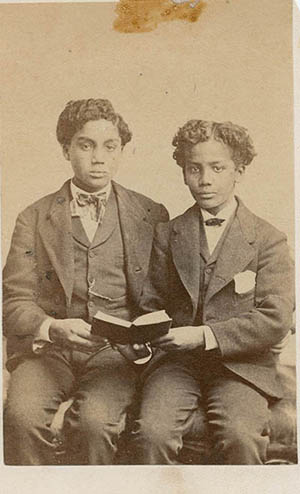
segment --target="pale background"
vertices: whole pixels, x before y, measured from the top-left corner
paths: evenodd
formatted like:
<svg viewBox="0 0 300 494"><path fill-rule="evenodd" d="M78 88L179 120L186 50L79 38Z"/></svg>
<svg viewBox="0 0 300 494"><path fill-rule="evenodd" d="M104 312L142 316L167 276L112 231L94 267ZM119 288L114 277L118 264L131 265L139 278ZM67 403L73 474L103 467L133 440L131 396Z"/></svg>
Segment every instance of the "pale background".
<svg viewBox="0 0 300 494"><path fill-rule="evenodd" d="M118 175L119 182L165 203L173 217L192 203L188 192L182 184L180 170L173 162L170 142L177 127L190 118L227 119L248 127L255 141L258 155L249 170L239 193L250 208L288 234L291 247L293 243L293 184L291 23L290 0L207 0L207 9L194 26L181 23L162 24L155 32L144 35L121 35L110 30L114 5L31 5L0 6L0 42L3 65L0 72L1 84L3 188L3 256L5 260L16 215L32 201L58 188L69 174L68 164L64 162L55 137L55 127L58 114L68 100L89 97L108 97L128 122L134 133L134 142L127 147L123 168ZM5 493L36 494L57 493L150 494L162 493L187 494L200 492L221 493L235 493L293 494L299 491L299 466L291 467L165 467L82 467L0 468ZM295 42L299 61L300 41L296 31ZM295 103L300 105L300 90ZM298 13L298 34L300 25L300 17ZM300 179L299 165L296 175ZM296 129L300 130L299 117Z"/></svg>
<svg viewBox="0 0 300 494"><path fill-rule="evenodd" d="M210 0L198 22L194 24L175 22L160 24L156 31L144 34L119 34L112 29L114 4L84 4L12 5L0 7L1 23L0 43L5 54L5 64L2 76L2 99L3 219L3 255L5 259L17 213L36 199L57 189L70 174L69 164L65 161L55 137L57 117L68 100L92 97L104 97L110 99L118 112L122 114L133 132L133 141L124 149L124 162L117 178L122 184L164 203L172 216L182 213L193 201L182 181L181 172L173 160L171 141L176 130L191 117L221 121L229 120L247 127L254 140L258 155L248 170L239 194L250 208L285 232L293 246L293 166L292 21L292 3L288 0Z"/></svg>

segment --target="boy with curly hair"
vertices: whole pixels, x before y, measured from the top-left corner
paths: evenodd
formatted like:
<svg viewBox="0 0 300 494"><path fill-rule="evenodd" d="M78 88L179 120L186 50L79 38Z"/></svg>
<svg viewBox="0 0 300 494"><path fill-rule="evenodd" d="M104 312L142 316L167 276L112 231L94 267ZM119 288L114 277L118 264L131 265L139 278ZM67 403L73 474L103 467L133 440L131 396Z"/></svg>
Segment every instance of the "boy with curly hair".
<svg viewBox="0 0 300 494"><path fill-rule="evenodd" d="M122 353L115 350L104 340L91 334L91 319L99 309L115 316L130 320L136 313L143 282L147 272L155 223L168 220L167 211L163 206L136 192L126 189L112 180L118 168L124 147L132 137L127 125L107 99L88 99L69 102L58 119L57 136L65 157L72 164L73 178L65 183L60 190L37 201L18 216L3 276L3 320L8 350L7 367L11 373L5 417L5 463L20 465L44 465L56 463L51 422L61 403L74 394L75 400L67 415L66 425L70 438L79 435L81 462L91 464L111 464L114 460L119 437L125 426L127 411L133 400L136 391L137 369L132 361L145 354L143 350L135 352L132 348L120 348Z"/></svg>
<svg viewBox="0 0 300 494"><path fill-rule="evenodd" d="M141 305L145 312L164 308L173 319L173 325L168 334L152 342L158 349L156 366L146 377L144 381L138 431L135 436L138 457L143 464L177 464L183 445L196 449L203 462L222 464L260 464L265 461L268 442L269 403L281 397L281 389L276 370L276 347L292 326L294 276L285 235L265 221L251 213L239 198L234 195L235 184L241 180L256 151L246 129L228 122L219 123L193 119L180 128L173 140L175 161L182 167L184 180L196 203L184 213L168 223L158 225L154 242L148 281L144 289Z"/></svg>

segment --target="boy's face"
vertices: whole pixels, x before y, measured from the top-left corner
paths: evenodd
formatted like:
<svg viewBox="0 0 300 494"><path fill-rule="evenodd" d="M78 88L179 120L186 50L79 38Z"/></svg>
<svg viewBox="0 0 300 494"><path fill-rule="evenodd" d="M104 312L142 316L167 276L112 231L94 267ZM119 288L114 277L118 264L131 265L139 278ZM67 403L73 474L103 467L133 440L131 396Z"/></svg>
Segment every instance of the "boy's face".
<svg viewBox="0 0 300 494"><path fill-rule="evenodd" d="M218 141L211 139L210 140L196 144L186 151L185 156L185 163L183 171L185 183L189 188L194 198L201 208L208 210L212 214L217 214L233 198L235 183L239 182L244 172L244 167L236 168L234 163L231 158L231 151L229 147Z"/></svg>
<svg viewBox="0 0 300 494"><path fill-rule="evenodd" d="M74 135L69 146L64 149L65 158L70 161L74 172L74 184L88 192L94 192L99 191L108 184L117 171L122 151L121 145L121 141L117 127L111 122L104 119L89 121L78 131Z"/></svg>

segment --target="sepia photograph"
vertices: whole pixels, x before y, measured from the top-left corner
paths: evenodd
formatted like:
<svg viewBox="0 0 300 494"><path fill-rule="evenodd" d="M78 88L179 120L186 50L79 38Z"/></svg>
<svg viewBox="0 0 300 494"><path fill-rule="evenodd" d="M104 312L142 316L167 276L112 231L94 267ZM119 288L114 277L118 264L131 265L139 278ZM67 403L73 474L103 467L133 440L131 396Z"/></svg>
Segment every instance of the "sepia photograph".
<svg viewBox="0 0 300 494"><path fill-rule="evenodd" d="M27 479L18 492L52 492L49 484L37 489L33 479L60 479L65 488L78 481L75 493L84 491L84 475L95 475L90 492L150 492L145 485L136 491L136 476L169 492L194 492L198 488L207 488L218 473L217 485L229 477L233 492L241 492L240 474L252 484L271 477L278 488L298 470L296 382L296 327L295 166L293 17L298 6L291 0L121 0L117 2L0 3L1 43L2 281L2 467L8 488ZM119 481L119 488L102 489L100 477Z"/></svg>

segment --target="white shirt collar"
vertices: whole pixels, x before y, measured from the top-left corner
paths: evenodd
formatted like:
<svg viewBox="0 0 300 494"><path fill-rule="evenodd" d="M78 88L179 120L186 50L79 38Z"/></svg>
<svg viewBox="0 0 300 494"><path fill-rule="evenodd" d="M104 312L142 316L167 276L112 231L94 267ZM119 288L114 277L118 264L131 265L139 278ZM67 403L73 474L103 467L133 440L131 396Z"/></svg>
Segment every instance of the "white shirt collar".
<svg viewBox="0 0 300 494"><path fill-rule="evenodd" d="M106 193L106 200L107 200L110 194L112 186L111 185L111 181L104 187L100 190L96 192L88 192L80 188L73 183L73 180L71 180L70 185L72 198L74 198L75 197L77 193L82 193L87 194L96 195L100 193Z"/></svg>
<svg viewBox="0 0 300 494"><path fill-rule="evenodd" d="M202 214L203 220L204 222L208 219L215 218L221 218L225 220L226 223L236 210L237 206L237 201L235 197L233 197L231 201L221 210L216 214L218 215L214 215L208 212L207 210L200 208Z"/></svg>

